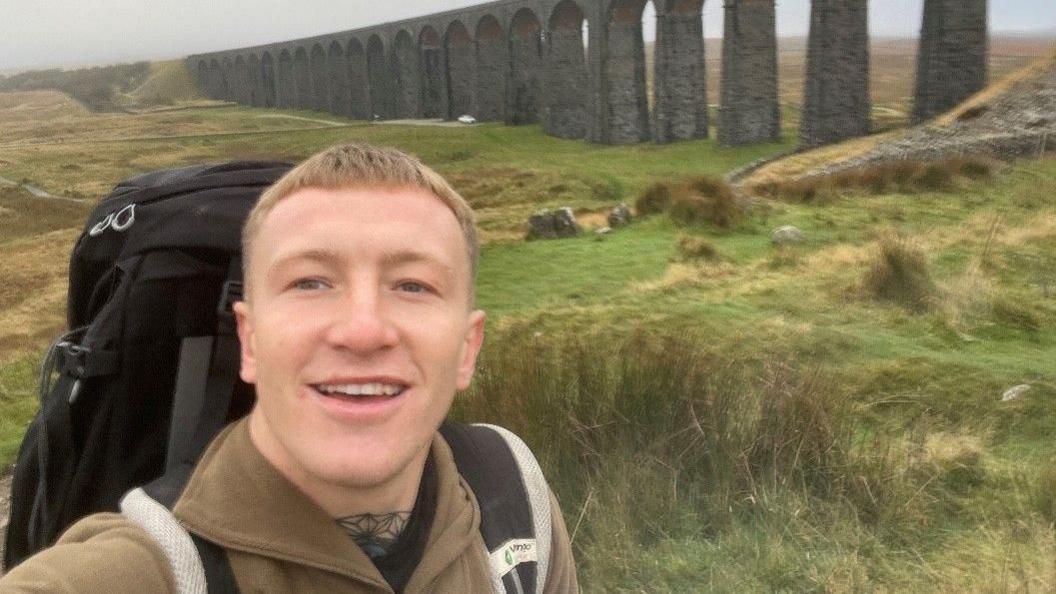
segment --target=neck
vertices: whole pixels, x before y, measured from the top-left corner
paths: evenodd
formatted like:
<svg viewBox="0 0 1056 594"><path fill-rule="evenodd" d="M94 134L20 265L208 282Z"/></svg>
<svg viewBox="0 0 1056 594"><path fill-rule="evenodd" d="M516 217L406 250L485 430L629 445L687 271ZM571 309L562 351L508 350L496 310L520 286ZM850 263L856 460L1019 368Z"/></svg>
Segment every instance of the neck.
<svg viewBox="0 0 1056 594"><path fill-rule="evenodd" d="M333 518L344 518L366 514L377 515L412 511L416 499L429 449L428 445L416 455L405 471L380 481L341 477L334 478L315 475L294 461L279 441L272 437L257 409L249 417L249 433L251 441L264 458L281 474Z"/></svg>

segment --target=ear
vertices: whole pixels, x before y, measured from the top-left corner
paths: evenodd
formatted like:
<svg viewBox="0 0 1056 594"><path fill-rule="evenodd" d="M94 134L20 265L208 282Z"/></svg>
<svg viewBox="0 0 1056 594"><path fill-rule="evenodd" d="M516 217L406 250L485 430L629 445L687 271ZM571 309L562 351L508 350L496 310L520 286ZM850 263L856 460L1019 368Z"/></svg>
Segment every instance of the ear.
<svg viewBox="0 0 1056 594"><path fill-rule="evenodd" d="M457 374L457 389L461 391L469 387L474 373L476 360L482 346L484 335L485 312L478 309L469 314L469 321L462 347L462 355Z"/></svg>
<svg viewBox="0 0 1056 594"><path fill-rule="evenodd" d="M254 384L257 376L257 362L255 357L253 344L254 338L254 333L251 320L251 309L248 303L244 301L233 303L232 307L236 318L237 330L240 342L240 354L241 362L239 374L242 380L248 384Z"/></svg>

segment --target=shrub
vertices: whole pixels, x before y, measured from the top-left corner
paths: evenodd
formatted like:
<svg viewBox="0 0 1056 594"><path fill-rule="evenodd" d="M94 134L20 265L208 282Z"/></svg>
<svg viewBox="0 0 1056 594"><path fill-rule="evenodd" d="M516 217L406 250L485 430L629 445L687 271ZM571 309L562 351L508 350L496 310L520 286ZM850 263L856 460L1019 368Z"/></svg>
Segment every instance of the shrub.
<svg viewBox="0 0 1056 594"><path fill-rule="evenodd" d="M718 252L714 244L705 238L697 236L682 235L679 239L677 244L677 248L680 258L685 261L703 260L708 261L713 261L718 259Z"/></svg>
<svg viewBox="0 0 1056 594"><path fill-rule="evenodd" d="M728 228L744 219L744 210L738 203L732 187L720 180L708 177L699 177L687 180L685 184L687 192L674 197L670 209L670 217L681 224L693 224L710 223L721 228Z"/></svg>
<svg viewBox="0 0 1056 594"><path fill-rule="evenodd" d="M928 191L934 191L947 190L953 187L954 183L954 177L950 170L949 164L937 163L933 163L924 167L922 171L913 178L912 182L915 187Z"/></svg>
<svg viewBox="0 0 1056 594"><path fill-rule="evenodd" d="M635 203L635 208L637 216L647 216L664 212L670 207L671 201L671 191L668 185L662 182L658 182L648 187L638 198Z"/></svg>
<svg viewBox="0 0 1056 594"><path fill-rule="evenodd" d="M887 237L880 241L874 261L863 278L863 286L869 295L877 299L894 302L914 312L918 313L928 310L932 305L937 289L929 271L925 255L922 250L903 239Z"/></svg>
<svg viewBox="0 0 1056 594"><path fill-rule="evenodd" d="M973 180L987 180L992 178L995 167L993 161L977 157L959 157L949 161L956 173L966 178Z"/></svg>

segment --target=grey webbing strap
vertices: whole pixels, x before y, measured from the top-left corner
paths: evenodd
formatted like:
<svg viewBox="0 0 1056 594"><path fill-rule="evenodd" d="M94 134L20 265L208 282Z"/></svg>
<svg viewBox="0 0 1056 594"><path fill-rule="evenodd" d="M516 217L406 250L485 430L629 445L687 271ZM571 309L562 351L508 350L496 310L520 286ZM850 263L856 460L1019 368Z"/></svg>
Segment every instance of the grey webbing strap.
<svg viewBox="0 0 1056 594"><path fill-rule="evenodd" d="M549 488L538 462L526 444L517 436L508 430L499 426L484 424L476 424L491 429L500 435L506 442L517 462L529 500L534 528L536 559L536 594L543 594L548 574L552 534ZM495 557L507 554L508 547L490 553L493 575L496 567L503 565L502 560ZM498 589L503 586L500 575L496 591L504 592L506 588ZM517 543L510 543L511 547Z"/></svg>
<svg viewBox="0 0 1056 594"><path fill-rule="evenodd" d="M188 533L176 520L171 511L147 495L140 487L127 493L120 502L120 509L124 516L145 530L162 549L169 561L178 594L207 594L207 582L204 569L197 549Z"/></svg>

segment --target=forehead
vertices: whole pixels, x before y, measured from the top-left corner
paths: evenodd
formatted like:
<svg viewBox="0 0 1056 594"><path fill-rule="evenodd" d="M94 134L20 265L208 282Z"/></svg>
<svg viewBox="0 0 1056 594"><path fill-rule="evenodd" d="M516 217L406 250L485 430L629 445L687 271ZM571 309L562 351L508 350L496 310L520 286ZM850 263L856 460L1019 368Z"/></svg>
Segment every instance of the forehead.
<svg viewBox="0 0 1056 594"><path fill-rule="evenodd" d="M395 187L363 187L336 189L306 188L296 191L278 202L262 220L252 247L251 260L267 267L280 259L305 251L325 250L350 256L384 255L391 252L410 251L429 254L453 268L460 268L463 260L468 269L468 248L459 223L451 209L429 191L413 186Z"/></svg>

